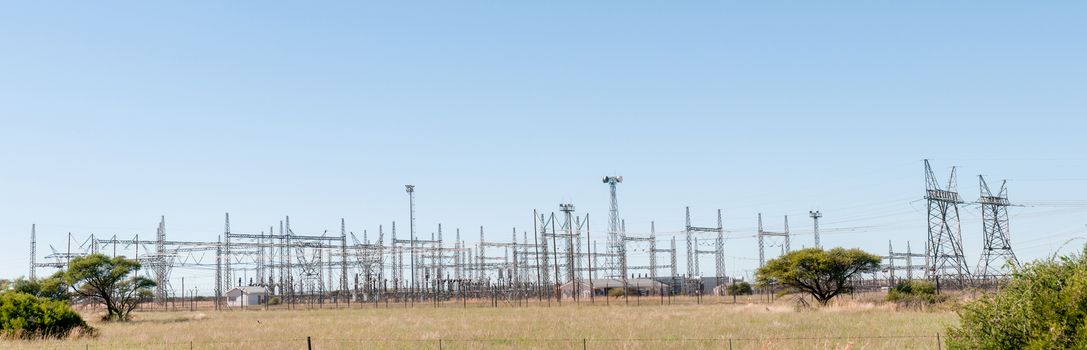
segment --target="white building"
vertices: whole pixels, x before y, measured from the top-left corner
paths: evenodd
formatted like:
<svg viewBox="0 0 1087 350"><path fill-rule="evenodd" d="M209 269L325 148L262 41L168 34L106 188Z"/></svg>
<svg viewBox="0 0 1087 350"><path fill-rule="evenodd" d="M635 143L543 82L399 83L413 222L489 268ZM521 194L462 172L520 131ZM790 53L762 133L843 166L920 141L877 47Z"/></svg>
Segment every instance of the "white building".
<svg viewBox="0 0 1087 350"><path fill-rule="evenodd" d="M232 307L240 307L260 305L266 302L268 297L268 292L267 288L259 286L248 286L244 287L236 287L230 290L226 293L227 301L227 306Z"/></svg>

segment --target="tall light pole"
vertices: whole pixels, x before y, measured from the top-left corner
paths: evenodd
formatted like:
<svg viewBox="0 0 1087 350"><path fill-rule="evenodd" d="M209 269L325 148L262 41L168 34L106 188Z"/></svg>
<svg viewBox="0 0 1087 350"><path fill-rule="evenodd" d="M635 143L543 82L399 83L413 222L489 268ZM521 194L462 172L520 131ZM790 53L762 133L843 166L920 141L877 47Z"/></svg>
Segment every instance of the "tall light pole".
<svg viewBox="0 0 1087 350"><path fill-rule="evenodd" d="M620 252L621 245L624 243L620 241L620 223L617 199L616 185L623 182L623 176L607 176L603 178L603 183L609 184L610 190L609 230L608 233L608 246L606 258L606 270L613 275L620 271L620 267L617 262L616 258Z"/></svg>
<svg viewBox="0 0 1087 350"><path fill-rule="evenodd" d="M415 260L415 204L414 185L405 185L406 192L409 194L410 216L409 226L410 252L410 259L412 278L411 284L412 288L412 300L414 300L414 292L416 280L416 273L414 264Z"/></svg>
<svg viewBox="0 0 1087 350"><path fill-rule="evenodd" d="M821 249L822 247L820 242L819 229L819 220L822 216L821 211L810 211L809 213L811 218L813 218L814 226L814 236L815 246Z"/></svg>

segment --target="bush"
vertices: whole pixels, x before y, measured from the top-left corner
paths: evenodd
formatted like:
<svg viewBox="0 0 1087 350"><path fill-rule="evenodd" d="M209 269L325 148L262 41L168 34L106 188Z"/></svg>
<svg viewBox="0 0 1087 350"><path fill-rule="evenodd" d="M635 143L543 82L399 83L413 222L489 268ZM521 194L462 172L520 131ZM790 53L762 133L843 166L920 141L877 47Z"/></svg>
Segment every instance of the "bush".
<svg viewBox="0 0 1087 350"><path fill-rule="evenodd" d="M278 305L281 304L281 299L278 297L272 297L267 301L267 305L272 306Z"/></svg>
<svg viewBox="0 0 1087 350"><path fill-rule="evenodd" d="M887 301L895 303L902 307L923 309L934 304L941 303L949 299L945 296L936 294L936 289L933 283L926 281L900 281L888 291L886 298Z"/></svg>
<svg viewBox="0 0 1087 350"><path fill-rule="evenodd" d="M66 302L47 299L20 292L11 292L0 295L0 333L6 338L20 338L24 339L43 338L66 338L75 331L82 335L93 335L94 330L85 323L78 313L74 312Z"/></svg>
<svg viewBox="0 0 1087 350"><path fill-rule="evenodd" d="M58 272L52 276L47 278L32 279L19 278L12 283L12 291L24 293L39 297L55 300L60 300L65 301L70 299L69 286L63 279L63 272Z"/></svg>
<svg viewBox="0 0 1087 350"><path fill-rule="evenodd" d="M1084 254L1049 259L1032 263L1013 273L1012 278L1000 292L987 295L967 304L959 311L960 319L959 326L949 328L947 344L951 349L1056 349L1087 348L1087 288L1087 259Z"/></svg>
<svg viewBox="0 0 1087 350"><path fill-rule="evenodd" d="M887 297L887 301L896 302L907 301L915 299L926 300L930 302L935 302L935 285L927 281L914 281L900 281L888 291Z"/></svg>
<svg viewBox="0 0 1087 350"><path fill-rule="evenodd" d="M611 297L616 298L621 297L625 295L625 291L621 288L613 288L608 291L608 296Z"/></svg>
<svg viewBox="0 0 1087 350"><path fill-rule="evenodd" d="M737 283L733 283L727 287L727 291L728 295L736 296L739 295L749 295L753 294L753 289L751 285L747 282L741 282Z"/></svg>

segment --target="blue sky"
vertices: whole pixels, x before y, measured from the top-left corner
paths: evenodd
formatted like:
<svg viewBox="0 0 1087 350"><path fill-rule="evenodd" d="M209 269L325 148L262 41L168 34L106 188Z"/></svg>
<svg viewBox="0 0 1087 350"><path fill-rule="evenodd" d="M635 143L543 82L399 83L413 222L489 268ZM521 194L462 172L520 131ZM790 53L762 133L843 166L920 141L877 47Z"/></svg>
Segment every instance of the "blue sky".
<svg viewBox="0 0 1087 350"><path fill-rule="evenodd" d="M1087 183L1083 112L1087 110L1086 5L1081 2L948 4L944 2L877 3L697 2L332 2L304 3L191 1L175 4L136 2L8 2L0 8L0 277L26 275L30 224L38 223L40 240L62 248L65 235L152 236L159 216L165 214L171 239L212 240L222 231L222 213L230 211L236 232L260 232L290 214L297 232L335 230L342 216L355 233L408 219L405 183L417 185L420 234L435 230L438 223L475 233L482 224L495 239L506 239L510 228L531 229L531 210L557 210L558 203L570 201L592 216L593 233L606 232L607 190L600 177L623 174L619 203L630 232L643 233L654 219L660 232L681 230L684 206L692 206L696 224L711 225L714 208L725 209L729 274L744 275L757 265L754 234L757 212L765 213L769 229L778 229L781 215L790 214L793 233L811 232L808 209L823 210L824 245L854 246L883 253L889 240L923 246L925 228L922 159L931 157L941 177L958 164L960 189L967 200L977 199L976 174L1011 179L1011 200L1032 205L1013 209L1012 238L1023 260L1046 256L1068 239L1087 235ZM963 208L963 235L970 266L977 263L981 227L977 208ZM792 246L812 245L810 236L798 236ZM200 271L175 272L197 280Z"/></svg>

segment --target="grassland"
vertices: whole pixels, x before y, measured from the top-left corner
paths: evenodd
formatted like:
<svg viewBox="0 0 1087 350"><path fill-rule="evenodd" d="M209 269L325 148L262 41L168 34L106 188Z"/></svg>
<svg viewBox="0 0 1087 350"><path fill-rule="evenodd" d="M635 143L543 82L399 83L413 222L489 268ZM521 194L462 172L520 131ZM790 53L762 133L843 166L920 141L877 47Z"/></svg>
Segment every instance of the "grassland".
<svg viewBox="0 0 1087 350"><path fill-rule="evenodd" d="M720 301L706 305L692 305L690 300L664 306L645 300L634 306L615 302L606 307L598 300L596 305L565 303L562 307L545 305L488 307L485 303L464 305L452 303L436 308L427 304L416 304L413 308L364 305L341 309L263 310L137 312L136 321L128 323L91 322L99 331L98 337L55 341L0 341L0 348L111 349L189 349L190 345L197 349L306 349L306 337L311 337L314 349L407 348L452 349L479 348L596 349L730 348L742 349L936 349L936 334L957 319L950 311L901 311L888 306L854 301L816 310L800 310L786 302L733 304Z"/></svg>

